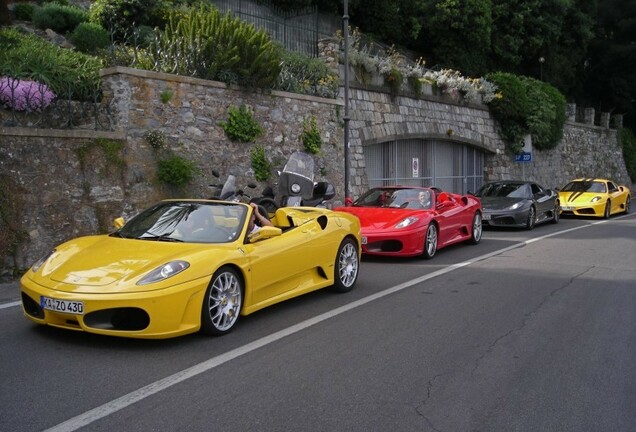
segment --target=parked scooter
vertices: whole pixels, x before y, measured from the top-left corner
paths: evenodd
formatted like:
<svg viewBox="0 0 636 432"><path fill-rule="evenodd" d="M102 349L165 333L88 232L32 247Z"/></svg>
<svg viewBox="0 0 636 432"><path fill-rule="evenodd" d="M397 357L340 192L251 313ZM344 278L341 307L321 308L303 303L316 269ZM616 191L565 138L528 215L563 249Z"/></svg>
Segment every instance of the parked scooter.
<svg viewBox="0 0 636 432"><path fill-rule="evenodd" d="M243 189L238 189L236 185L236 177L230 174L223 185L217 184L210 184L209 186L220 190L220 194L212 196L208 199L215 199L227 201L239 202L243 202L247 203L251 202L251 197L245 193ZM248 183L248 188L256 188L255 183ZM221 177L217 171L213 171L213 175L218 178Z"/></svg>
<svg viewBox="0 0 636 432"><path fill-rule="evenodd" d="M273 190L266 188L263 192L263 196L252 200L267 209L268 213L273 214L278 207L284 207L303 206L329 208L331 204L327 202L335 196L335 189L331 183L325 181L314 183L314 161L312 156L303 152L297 151L290 156L282 171L279 175L278 190L279 188L279 198L278 202L274 199Z"/></svg>

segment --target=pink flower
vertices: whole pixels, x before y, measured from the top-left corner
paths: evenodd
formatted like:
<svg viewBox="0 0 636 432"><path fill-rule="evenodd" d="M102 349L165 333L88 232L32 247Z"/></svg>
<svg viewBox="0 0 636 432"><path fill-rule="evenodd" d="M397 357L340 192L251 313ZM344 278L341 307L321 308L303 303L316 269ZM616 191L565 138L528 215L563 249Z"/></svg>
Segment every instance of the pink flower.
<svg viewBox="0 0 636 432"><path fill-rule="evenodd" d="M29 112L40 111L48 106L56 97L55 93L49 89L47 85L39 82L9 77L0 77L0 102L4 103L8 108L18 111L27 111Z"/></svg>

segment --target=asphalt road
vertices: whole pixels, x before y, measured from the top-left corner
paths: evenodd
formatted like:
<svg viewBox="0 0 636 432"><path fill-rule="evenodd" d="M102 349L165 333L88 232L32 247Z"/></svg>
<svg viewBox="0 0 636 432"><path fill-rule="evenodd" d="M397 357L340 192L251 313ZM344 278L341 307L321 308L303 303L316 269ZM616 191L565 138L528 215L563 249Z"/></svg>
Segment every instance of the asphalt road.
<svg viewBox="0 0 636 432"><path fill-rule="evenodd" d="M0 383L0 430L15 431L62 430L111 431L286 431L636 431L636 214L604 221L564 219L557 225L540 225L532 231L488 230L478 246L461 245L442 250L432 260L364 258L356 290L343 295L320 291L264 310L243 319L233 333L219 339L195 335L164 341L144 341L101 337L32 325L22 317L16 284L0 286Z"/></svg>

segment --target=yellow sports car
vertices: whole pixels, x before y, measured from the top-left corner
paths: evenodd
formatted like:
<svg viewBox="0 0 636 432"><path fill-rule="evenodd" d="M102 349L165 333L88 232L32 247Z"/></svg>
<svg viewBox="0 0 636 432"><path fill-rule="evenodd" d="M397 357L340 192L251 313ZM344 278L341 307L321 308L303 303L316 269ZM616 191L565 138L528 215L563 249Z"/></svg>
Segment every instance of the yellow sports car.
<svg viewBox="0 0 636 432"><path fill-rule="evenodd" d="M562 214L567 215L587 216L608 218L612 215L620 213L628 213L630 209L631 192L626 186L620 186L610 180L593 178L571 180L566 186L559 190L559 198L561 205Z"/></svg>
<svg viewBox="0 0 636 432"><path fill-rule="evenodd" d="M213 335L222 335L233 329L240 315L247 315L265 307L314 290L330 287L337 292L347 292L353 288L358 276L361 249L359 220L350 215L325 209L294 207L278 209L271 221L273 226L255 227L252 207L242 203L205 200L165 200L144 211L111 234L81 237L62 244L34 264L21 280L21 297L25 317L39 324L106 335L141 338L167 338L200 331Z"/></svg>

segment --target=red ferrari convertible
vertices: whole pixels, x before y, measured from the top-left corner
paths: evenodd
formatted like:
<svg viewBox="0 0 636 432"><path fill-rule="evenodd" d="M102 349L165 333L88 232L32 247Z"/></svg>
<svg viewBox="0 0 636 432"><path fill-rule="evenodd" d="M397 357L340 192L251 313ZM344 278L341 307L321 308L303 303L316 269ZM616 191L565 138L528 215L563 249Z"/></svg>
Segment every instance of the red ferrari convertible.
<svg viewBox="0 0 636 432"><path fill-rule="evenodd" d="M425 258L432 258L437 250L452 244L465 241L474 244L480 243L482 233L482 209L480 199L471 195L462 195L444 192L436 188L398 186L386 186L371 189L365 193L350 206L342 207L335 209L357 216L361 221L362 249L363 254L390 256L414 256L421 255Z"/></svg>

